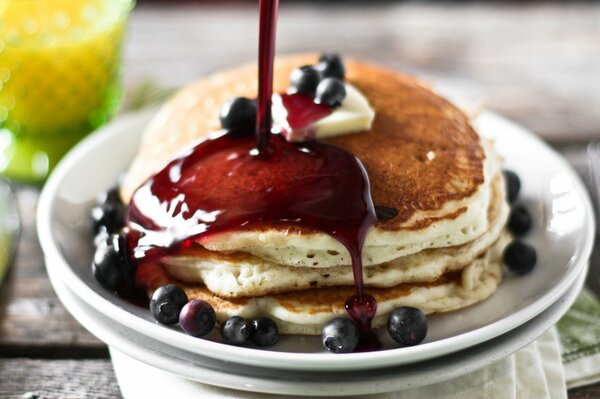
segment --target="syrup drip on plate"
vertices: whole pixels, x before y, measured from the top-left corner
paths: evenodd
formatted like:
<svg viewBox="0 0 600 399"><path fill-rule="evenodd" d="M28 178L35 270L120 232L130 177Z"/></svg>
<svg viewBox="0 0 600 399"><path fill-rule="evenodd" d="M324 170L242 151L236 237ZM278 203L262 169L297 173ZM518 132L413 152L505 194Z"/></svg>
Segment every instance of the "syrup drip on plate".
<svg viewBox="0 0 600 399"><path fill-rule="evenodd" d="M195 242L201 243L214 235L227 232L265 228L278 229L298 228L304 231L325 232L345 246L351 257L357 294L347 300L346 309L357 324L364 336L368 336L377 306L375 298L363 292L362 248L368 230L376 221L367 174L360 161L351 154L339 148L314 141L299 143L288 142L280 135L272 134L271 106L273 70L273 60L278 0L260 0L259 94L258 100L257 131L244 134L221 131L208 136L147 181L133 195L127 215L129 245L133 258L139 263L175 253ZM288 120L299 121L308 117L298 114L303 107L289 107Z"/></svg>

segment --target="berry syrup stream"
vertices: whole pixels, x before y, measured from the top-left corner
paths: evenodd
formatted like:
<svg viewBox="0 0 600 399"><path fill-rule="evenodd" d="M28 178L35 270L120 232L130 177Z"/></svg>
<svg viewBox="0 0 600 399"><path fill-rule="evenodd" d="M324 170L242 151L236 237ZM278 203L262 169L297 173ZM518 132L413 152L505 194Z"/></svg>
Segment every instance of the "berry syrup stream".
<svg viewBox="0 0 600 399"><path fill-rule="evenodd" d="M259 88L256 132L220 131L208 136L147 181L134 193L128 210L127 221L129 228L127 239L131 255L137 264L154 259L175 254L197 243L201 244L215 234L247 230L299 228L303 231L327 233L345 246L350 252L357 294L347 300L346 309L365 336L369 334L377 306L373 297L363 292L362 248L367 232L376 220L367 174L359 160L351 154L339 148L314 141L291 143L278 134L272 134L271 106L276 23L278 0L260 0ZM298 121L299 115L288 115Z"/></svg>

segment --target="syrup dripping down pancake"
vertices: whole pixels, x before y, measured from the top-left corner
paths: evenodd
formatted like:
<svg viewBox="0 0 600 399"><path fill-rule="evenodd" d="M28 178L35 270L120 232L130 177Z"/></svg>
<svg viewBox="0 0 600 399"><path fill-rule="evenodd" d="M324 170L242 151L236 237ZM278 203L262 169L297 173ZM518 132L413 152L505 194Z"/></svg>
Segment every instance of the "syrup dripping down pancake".
<svg viewBox="0 0 600 399"><path fill-rule="evenodd" d="M209 251L197 244L180 255L162 260L166 271L177 279L190 283L203 283L211 292L224 298L230 298L262 296L275 293L336 286L353 286L352 270L349 264L327 268L288 266L268 261L254 255L242 252L229 252ZM444 248L431 248L378 265L371 265L364 268L364 281L366 287L392 287L403 283L420 282L434 282L446 272L461 270L487 251L501 236L508 217L509 208L505 201L504 183L500 174L494 177L492 188L493 193L488 212L488 230L478 238L462 245Z"/></svg>

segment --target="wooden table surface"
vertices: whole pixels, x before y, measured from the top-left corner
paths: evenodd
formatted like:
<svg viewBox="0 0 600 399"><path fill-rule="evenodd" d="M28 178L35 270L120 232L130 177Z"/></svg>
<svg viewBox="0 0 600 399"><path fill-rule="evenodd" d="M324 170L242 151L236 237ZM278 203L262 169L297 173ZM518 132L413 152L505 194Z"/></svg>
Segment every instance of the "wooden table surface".
<svg viewBox="0 0 600 399"><path fill-rule="evenodd" d="M430 80L443 89L460 94L470 101L485 100L489 107L527 126L551 142L586 176L585 143L600 138L600 3L533 4L524 6L474 3L446 5L373 3L366 5L354 1L347 6L283 2L278 41L279 52L328 50L348 54L416 74ZM0 398L121 398L105 345L81 327L66 311L53 292L45 273L43 257L35 232L35 214L39 189L20 185L17 191L23 227L16 260L0 292ZM170 8L142 5L133 13L125 50L125 84L131 89L148 80L170 87L181 85L220 68L255 59L257 32L256 12L253 6L229 5L225 7L188 5ZM600 398L600 384L569 391L569 398ZM595 251L588 284L600 292L600 255Z"/></svg>

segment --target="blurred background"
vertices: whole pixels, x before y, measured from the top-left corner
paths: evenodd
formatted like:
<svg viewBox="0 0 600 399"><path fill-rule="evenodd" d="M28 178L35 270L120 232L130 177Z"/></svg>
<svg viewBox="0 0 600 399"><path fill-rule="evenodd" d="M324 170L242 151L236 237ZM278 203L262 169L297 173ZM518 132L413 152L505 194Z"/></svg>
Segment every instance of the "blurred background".
<svg viewBox="0 0 600 399"><path fill-rule="evenodd" d="M494 2L468 1L433 2L423 1L323 1L303 2L282 0L277 42L279 53L306 51L333 51L378 63L414 74L430 81L440 89L473 101L483 100L488 107L520 122L552 142L561 143L586 140L600 135L600 3L567 1L558 2L528 1ZM255 1L206 1L140 0L131 17L125 52L125 82L130 89L148 80L164 86L178 86L221 68L257 59L257 9Z"/></svg>

